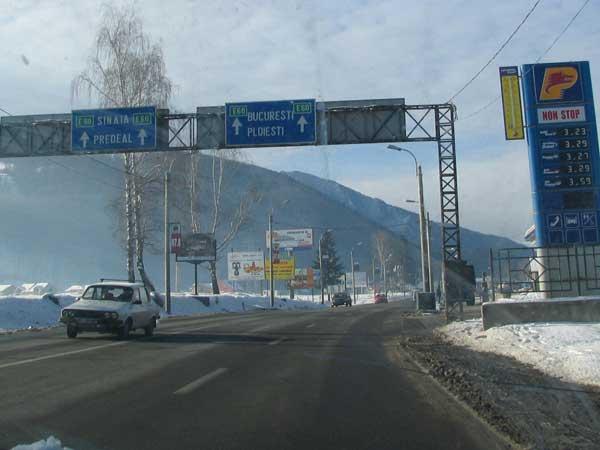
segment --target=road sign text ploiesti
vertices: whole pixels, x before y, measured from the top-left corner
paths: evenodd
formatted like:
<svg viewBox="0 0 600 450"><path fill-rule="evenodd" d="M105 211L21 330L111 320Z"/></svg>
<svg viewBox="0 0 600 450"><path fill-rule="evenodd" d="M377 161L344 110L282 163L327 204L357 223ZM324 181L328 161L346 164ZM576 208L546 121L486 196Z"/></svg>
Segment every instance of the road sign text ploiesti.
<svg viewBox="0 0 600 450"><path fill-rule="evenodd" d="M297 100L239 103L226 103L226 146L291 145L314 144L316 140L316 122L315 99Z"/></svg>

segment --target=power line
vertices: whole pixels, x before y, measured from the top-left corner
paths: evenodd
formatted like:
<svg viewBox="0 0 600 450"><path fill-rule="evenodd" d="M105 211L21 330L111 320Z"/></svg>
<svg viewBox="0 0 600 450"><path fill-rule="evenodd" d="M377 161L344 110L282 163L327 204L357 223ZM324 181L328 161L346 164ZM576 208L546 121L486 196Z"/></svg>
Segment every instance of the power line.
<svg viewBox="0 0 600 450"><path fill-rule="evenodd" d="M554 46L558 41L565 33L572 24L587 5L590 0L586 0L583 4L575 14L557 36L548 48L544 52L536 61L536 63L538 62L549 53Z"/></svg>
<svg viewBox="0 0 600 450"><path fill-rule="evenodd" d="M578 10L571 18L555 38L548 48L536 59L535 63L539 63L552 49L556 44L562 37L587 5L590 0L586 0L583 4ZM496 96L496 97L486 104L472 113L466 116L464 119L465 120L475 116L487 109L501 99L501 95Z"/></svg>
<svg viewBox="0 0 600 450"><path fill-rule="evenodd" d="M500 47L487 62L466 84L457 92L449 99L447 103L451 102L467 88L471 83L475 81L479 76L495 59L499 55L512 39L528 19L537 7L541 0L537 0L518 25Z"/></svg>
<svg viewBox="0 0 600 450"><path fill-rule="evenodd" d="M123 192L123 187L117 186L95 177L89 175L79 171L70 166L58 162L54 160L49 157L45 157L46 160L54 164L76 173L81 176L85 177L86 179L90 179L107 186L118 190Z"/></svg>

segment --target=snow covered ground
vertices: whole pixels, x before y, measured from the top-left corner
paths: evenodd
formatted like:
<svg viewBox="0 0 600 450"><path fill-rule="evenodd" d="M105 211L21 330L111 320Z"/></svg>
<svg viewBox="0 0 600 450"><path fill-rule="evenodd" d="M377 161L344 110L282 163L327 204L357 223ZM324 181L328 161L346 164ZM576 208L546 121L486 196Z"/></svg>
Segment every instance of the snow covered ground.
<svg viewBox="0 0 600 450"><path fill-rule="evenodd" d="M529 293L523 293L517 294L509 298L497 298L496 303L512 303L535 302L541 302L548 301L552 302L561 301L567 301L590 300L598 300L600 297L598 296L589 296L569 297L565 297L545 298L543 293L535 292L531 292Z"/></svg>
<svg viewBox="0 0 600 450"><path fill-rule="evenodd" d="M63 447L61 441L52 436L49 437L49 438L38 441L31 444L23 444L15 446L10 450L70 450L69 448Z"/></svg>
<svg viewBox="0 0 600 450"><path fill-rule="evenodd" d="M57 294L58 305L49 299L34 295L26 296L0 296L0 333L5 333L23 329L38 329L57 326L61 308L70 305L76 300L76 296L65 294ZM238 294L209 295L196 297L186 294L172 295L172 316L219 313L220 312L243 312L270 308L270 301L269 297L250 295L238 293ZM285 310L297 310L316 309L326 307L317 303L299 300L286 300L276 297L275 308Z"/></svg>
<svg viewBox="0 0 600 450"><path fill-rule="evenodd" d="M454 322L440 329L441 334L455 344L465 346L478 351L491 352L512 357L522 362L530 364L542 371L566 381L600 386L600 324L560 323L538 323L511 325L496 327L483 331L481 318L462 322Z"/></svg>
<svg viewBox="0 0 600 450"><path fill-rule="evenodd" d="M59 305L49 299L38 295L18 296L6 296L0 297L0 333L4 333L21 329L36 329L57 326L61 308L70 305L75 301L76 297L64 294L56 295L58 299Z"/></svg>
<svg viewBox="0 0 600 450"><path fill-rule="evenodd" d="M261 296L239 293L234 294L210 295L202 295L194 296L189 294L172 296L172 316L226 312L245 312L255 310L259 310L270 309L270 298L267 296ZM276 298L274 306L276 309L295 310L318 309L327 306L316 302L301 300L285 300L281 298Z"/></svg>

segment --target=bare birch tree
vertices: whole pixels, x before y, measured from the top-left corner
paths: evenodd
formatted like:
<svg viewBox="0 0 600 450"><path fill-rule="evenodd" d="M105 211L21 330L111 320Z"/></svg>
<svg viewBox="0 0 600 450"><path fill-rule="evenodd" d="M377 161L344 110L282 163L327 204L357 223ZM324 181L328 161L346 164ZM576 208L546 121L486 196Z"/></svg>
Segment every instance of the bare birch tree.
<svg viewBox="0 0 600 450"><path fill-rule="evenodd" d="M72 98L84 96L101 107L128 107L153 105L159 107L167 107L171 96L173 85L167 76L161 44L153 42L144 31L142 23L132 7L118 7L106 3L102 7L101 24L97 33L92 53L88 60L86 69L79 74L72 82ZM154 290L152 284L145 273L144 262L144 248L149 235L147 204L148 193L152 183L160 179L160 165L148 164L150 157L146 154L123 154L125 181L122 211L125 217L127 268L128 279L134 280L136 265L142 279Z"/></svg>
<svg viewBox="0 0 600 450"><path fill-rule="evenodd" d="M189 190L190 221L192 232L199 232L203 230L216 236L217 232L221 232L217 244L217 254L221 253L234 238L248 219L251 207L261 200L261 196L253 187L243 193L231 192L229 181L233 179L240 168L243 158L241 153L235 149L210 150L203 153L207 158L202 158L199 152L190 153L189 178L188 182ZM206 189L201 192L201 185L199 179L201 159L210 165ZM209 269L213 293L218 294L219 292L216 262L210 262ZM226 209L224 205L224 197L228 194L236 194L235 207ZM202 202L203 198L208 201ZM228 206L232 205L228 201Z"/></svg>

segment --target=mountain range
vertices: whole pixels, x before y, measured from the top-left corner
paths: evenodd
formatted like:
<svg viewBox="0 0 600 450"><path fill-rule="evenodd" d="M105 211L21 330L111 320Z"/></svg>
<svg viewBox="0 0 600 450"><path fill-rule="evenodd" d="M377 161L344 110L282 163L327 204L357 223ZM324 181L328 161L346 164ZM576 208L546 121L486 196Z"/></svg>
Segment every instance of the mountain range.
<svg viewBox="0 0 600 450"><path fill-rule="evenodd" d="M125 258L114 205L122 193L123 179L121 159L117 156L98 156L91 158L83 156L47 158L10 159L0 163L0 284L48 281L59 289L72 284L85 284L103 277L123 278L125 271ZM418 215L375 198L367 196L338 183L301 172L276 172L250 164L235 162L235 168L223 184L221 225L217 229L217 241L227 234L231 216L250 190L259 194L248 208L247 217L235 238L221 250L218 268L219 278L226 278L226 252L264 249L269 213L273 214L274 229L313 228L315 242L324 230L332 229L340 257L349 271L349 251L354 246L355 260L362 270L371 271L374 235L381 230L408 243L408 258L415 273L419 271L418 232ZM507 238L461 228L464 259L475 265L477 273L487 270L489 249L519 246ZM155 199L156 228L146 253L147 271L158 286L162 286L163 270L161 216L161 193ZM210 204L211 186L211 156L199 155L198 195L206 200L199 205ZM175 189L169 195L176 207L172 209L172 220L181 222L185 233L189 220L185 206L187 193ZM189 288L193 280L192 265L179 262L178 275L180 288ZM439 267L440 250L440 225L432 223L432 256L436 261L434 268ZM296 252L297 267L306 267L315 259L315 249ZM204 228L212 220L200 210L200 228ZM207 271L200 270L200 280L208 280Z"/></svg>

